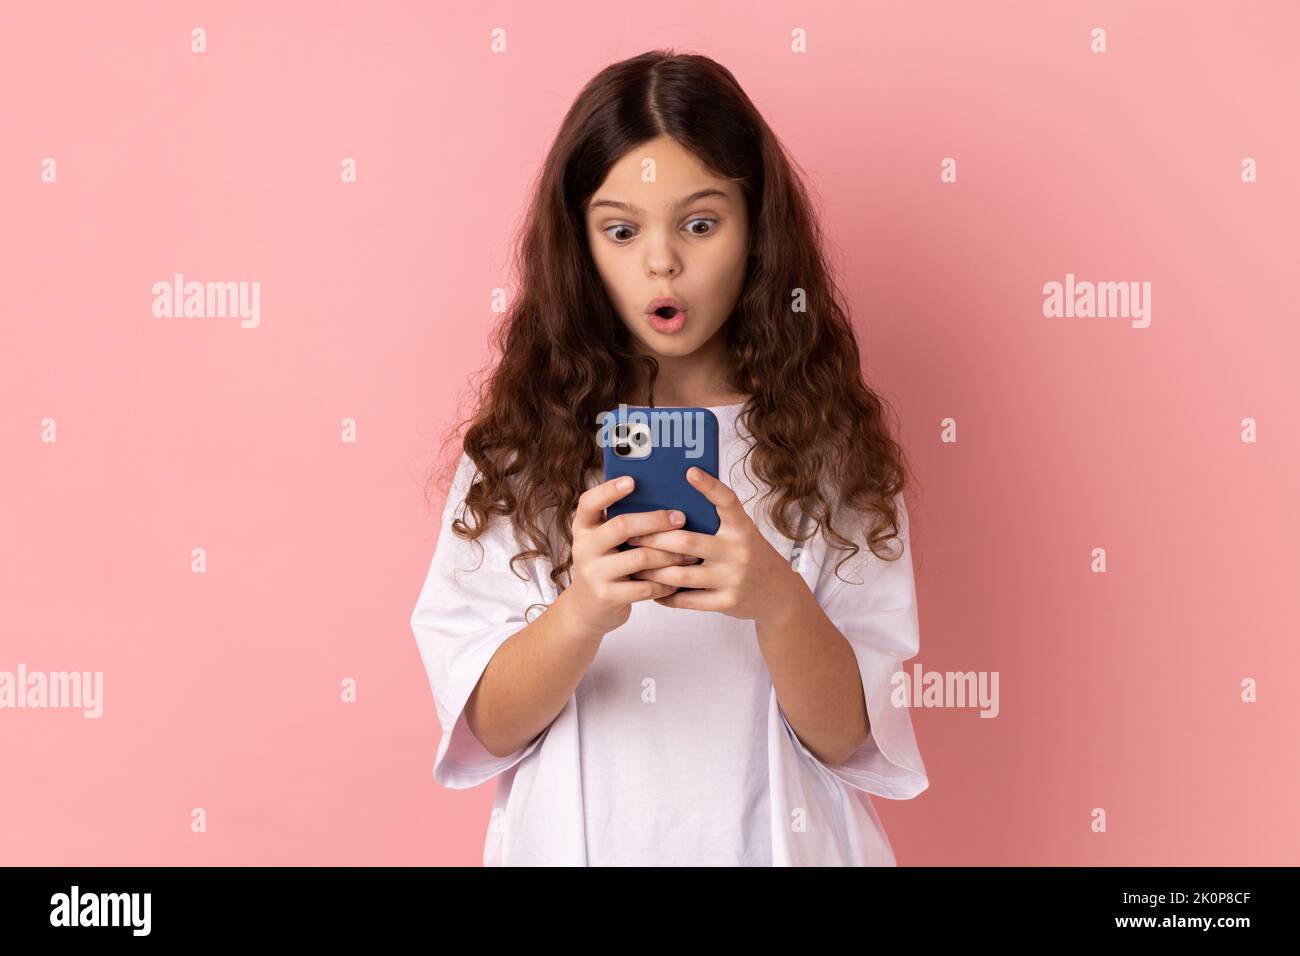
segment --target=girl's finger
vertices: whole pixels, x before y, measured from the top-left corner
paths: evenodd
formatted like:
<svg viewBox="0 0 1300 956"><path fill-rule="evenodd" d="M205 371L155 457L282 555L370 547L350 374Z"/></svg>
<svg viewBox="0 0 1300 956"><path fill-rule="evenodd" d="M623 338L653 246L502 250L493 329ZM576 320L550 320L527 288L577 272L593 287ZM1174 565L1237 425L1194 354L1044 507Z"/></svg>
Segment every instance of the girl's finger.
<svg viewBox="0 0 1300 956"><path fill-rule="evenodd" d="M672 551L705 560L720 560L724 556L725 546L715 535L705 534L677 529L636 535L627 539L629 544L656 548L661 550Z"/></svg>
<svg viewBox="0 0 1300 956"><path fill-rule="evenodd" d="M659 582L679 588L714 589L719 585L716 568L706 565L687 566L673 566L654 568L638 572L633 576L639 579Z"/></svg>
<svg viewBox="0 0 1300 956"><path fill-rule="evenodd" d="M710 474L698 466L693 466L686 471L687 480L717 508L722 525L728 525L749 519L742 502L731 487L717 477Z"/></svg>
<svg viewBox="0 0 1300 956"><path fill-rule="evenodd" d="M625 513L612 517L591 532L589 536L602 553L615 549L630 537L678 527L684 522L684 515L679 510L661 509L654 511Z"/></svg>
<svg viewBox="0 0 1300 956"><path fill-rule="evenodd" d="M631 580L627 581L616 582L610 585L611 594L616 601L628 604L649 600L658 600L677 591L675 587L657 582Z"/></svg>
<svg viewBox="0 0 1300 956"><path fill-rule="evenodd" d="M593 529L604 523L604 509L627 495L633 489L635 482L630 475L606 481L583 492L579 497L573 524L574 529Z"/></svg>
<svg viewBox="0 0 1300 956"><path fill-rule="evenodd" d="M666 596L654 599L656 603L666 607L697 610L712 611L720 610L721 600L714 591L707 590L689 591L678 590Z"/></svg>
<svg viewBox="0 0 1300 956"><path fill-rule="evenodd" d="M596 559L596 565L600 570L601 577L610 580L621 578L646 569L678 564L678 556L670 552L641 547L625 551L613 552Z"/></svg>

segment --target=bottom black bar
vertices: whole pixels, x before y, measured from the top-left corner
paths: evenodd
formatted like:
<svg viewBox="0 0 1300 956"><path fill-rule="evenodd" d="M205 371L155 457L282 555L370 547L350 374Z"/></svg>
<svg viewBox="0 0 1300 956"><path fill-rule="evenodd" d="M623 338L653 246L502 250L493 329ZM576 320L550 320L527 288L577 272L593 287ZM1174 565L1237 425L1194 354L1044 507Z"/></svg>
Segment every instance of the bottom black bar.
<svg viewBox="0 0 1300 956"><path fill-rule="evenodd" d="M426 941L490 934L494 940L513 931L537 941L583 936L584 930L616 920L632 936L609 939L614 945L637 944L638 933L650 932L661 946L665 926L690 925L695 943L713 930L730 939L824 930L855 938L866 952L878 940L930 939L935 933L966 935L973 944L1022 939L1042 941L1100 935L1182 942L1197 938L1230 944L1260 931L1283 932L1292 926L1297 868L928 868L763 870L755 869L610 869L595 876L585 870L440 868L67 868L0 868L0 920L7 941L75 935L77 944L153 939L200 943L278 940L335 944L421 933ZM810 946L821 945L816 935L801 938Z"/></svg>

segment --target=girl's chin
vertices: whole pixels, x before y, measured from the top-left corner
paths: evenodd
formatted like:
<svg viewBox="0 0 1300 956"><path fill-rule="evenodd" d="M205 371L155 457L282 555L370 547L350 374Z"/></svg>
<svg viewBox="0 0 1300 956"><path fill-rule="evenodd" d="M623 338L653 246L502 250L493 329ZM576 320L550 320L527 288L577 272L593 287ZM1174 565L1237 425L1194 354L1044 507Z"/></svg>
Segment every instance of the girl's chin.
<svg viewBox="0 0 1300 956"><path fill-rule="evenodd" d="M685 334L676 334L669 336L657 336L640 338L643 351L657 358L677 358L691 354L699 348L700 343L696 336Z"/></svg>
<svg viewBox="0 0 1300 956"><path fill-rule="evenodd" d="M659 334L645 326L632 329L635 340L639 343L641 351L656 357L671 358L679 358L696 352L718 333L718 329L708 329L697 325L687 327L673 334Z"/></svg>

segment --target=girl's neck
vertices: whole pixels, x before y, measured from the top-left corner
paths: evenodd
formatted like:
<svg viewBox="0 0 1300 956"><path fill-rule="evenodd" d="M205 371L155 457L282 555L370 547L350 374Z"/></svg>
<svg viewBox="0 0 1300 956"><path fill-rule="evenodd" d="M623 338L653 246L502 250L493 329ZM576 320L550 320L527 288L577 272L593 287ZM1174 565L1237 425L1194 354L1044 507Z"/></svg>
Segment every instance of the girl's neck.
<svg viewBox="0 0 1300 956"><path fill-rule="evenodd" d="M659 367L654 393L654 405L661 407L715 407L746 402L750 396L737 391L732 384L732 376L726 354L723 336L720 329L710 342L690 355L669 357L656 355ZM641 405L649 404L648 383L643 381L633 393L636 400L627 403Z"/></svg>
<svg viewBox="0 0 1300 956"><path fill-rule="evenodd" d="M661 376L656 385L653 404L657 407L714 407L744 403L751 397L736 391L728 386L712 383L698 387L679 386L666 384ZM634 398L626 402L630 405L650 405L648 390L643 387L634 393Z"/></svg>

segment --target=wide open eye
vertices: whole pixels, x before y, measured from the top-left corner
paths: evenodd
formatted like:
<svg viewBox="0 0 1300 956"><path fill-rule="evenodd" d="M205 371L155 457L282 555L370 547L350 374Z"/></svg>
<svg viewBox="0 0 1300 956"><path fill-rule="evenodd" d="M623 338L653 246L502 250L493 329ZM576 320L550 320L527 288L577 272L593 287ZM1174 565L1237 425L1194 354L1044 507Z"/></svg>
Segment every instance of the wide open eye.
<svg viewBox="0 0 1300 956"><path fill-rule="evenodd" d="M620 244L624 244L632 237L630 236L623 239L610 234L611 230L626 230L634 232L634 228L626 224L617 224L606 228L602 231L613 240Z"/></svg>

